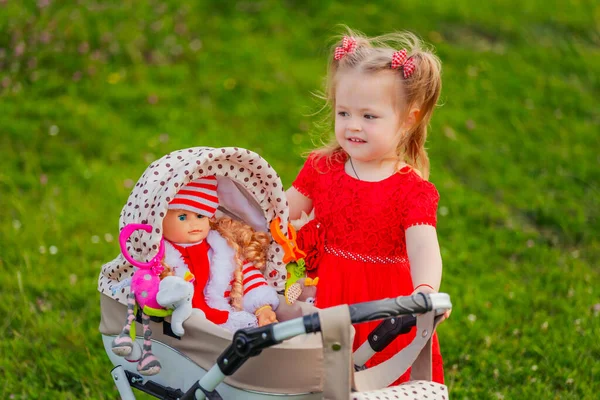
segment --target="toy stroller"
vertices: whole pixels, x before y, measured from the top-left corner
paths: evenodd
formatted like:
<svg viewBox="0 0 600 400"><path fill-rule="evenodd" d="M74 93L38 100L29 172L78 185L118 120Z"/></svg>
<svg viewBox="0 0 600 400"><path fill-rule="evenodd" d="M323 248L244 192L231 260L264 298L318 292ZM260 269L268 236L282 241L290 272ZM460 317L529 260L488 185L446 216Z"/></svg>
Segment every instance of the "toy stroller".
<svg viewBox="0 0 600 400"><path fill-rule="evenodd" d="M348 398L353 387L352 398L374 398L379 395L410 390L411 395L427 392L429 398L449 398L445 386L429 382L431 378L430 339L434 332L436 311L452 308L449 298L446 294L418 295L320 310L307 303L297 302L305 316L257 328L242 329L233 334L209 321L195 309L184 323L185 335L179 336L173 333L170 317L152 317L149 323L153 353L163 363L160 372L152 377L141 376L135 369L145 338L137 338L129 361L114 354L111 347L115 337L121 333L130 287L121 284L134 274L134 267L122 254L114 260L104 265L100 274L98 288L101 293L101 331L105 349L115 367L111 373L122 399L134 399L132 387L163 399L205 398L214 399L264 399L285 396L293 399ZM149 261L158 253L161 240L160 230L168 202L174 197L180 187L201 176L217 175L220 203L217 214L244 221L258 231L268 232L270 224L279 217L281 233L288 235L288 214L285 193L278 175L267 162L254 152L239 148L213 148L199 147L172 152L150 165L135 186L120 216L120 230L130 224L140 223L150 226L149 232L139 230L132 233L126 252L138 260ZM389 343L395 334L406 331L416 323L418 333L412 344L391 359L373 368L354 372L353 365L362 366L374 352L381 349L379 343ZM273 239L269 245L265 277L272 288L283 291L287 275L282 247ZM388 318L378 329L386 332L372 333L369 341L356 352L352 361L352 324ZM412 378L420 381L387 388L412 364Z"/></svg>

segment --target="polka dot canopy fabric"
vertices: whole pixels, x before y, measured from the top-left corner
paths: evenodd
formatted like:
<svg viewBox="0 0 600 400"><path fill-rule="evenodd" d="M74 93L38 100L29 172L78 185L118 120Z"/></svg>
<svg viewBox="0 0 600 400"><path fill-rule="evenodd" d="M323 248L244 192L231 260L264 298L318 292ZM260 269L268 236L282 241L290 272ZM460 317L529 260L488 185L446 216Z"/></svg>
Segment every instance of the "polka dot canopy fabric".
<svg viewBox="0 0 600 400"><path fill-rule="evenodd" d="M175 151L150 164L137 182L121 212L119 223L119 230L131 223L150 224L153 228L151 233L139 230L132 234L127 250L138 261L147 262L156 255L162 235L162 222L168 208L169 203L183 186L201 177L214 175L219 179L234 183L219 185L225 191L223 198L231 198L237 187L240 209L236 209L236 201L222 204L217 212L229 216L252 215L251 221L245 220L257 230L267 231L270 222L278 216L281 220L280 230L287 234L288 218L287 202L282 184L278 175L266 160L250 150L234 147L222 148L197 147ZM98 291L126 305L129 286L119 287L119 283L133 275L134 269L120 253L115 259L103 265L98 282ZM272 241L269 248L267 265L264 274L269 284L278 290L283 289L286 276L285 264L282 262L283 252L278 244ZM248 206L252 206L253 210L248 210Z"/></svg>

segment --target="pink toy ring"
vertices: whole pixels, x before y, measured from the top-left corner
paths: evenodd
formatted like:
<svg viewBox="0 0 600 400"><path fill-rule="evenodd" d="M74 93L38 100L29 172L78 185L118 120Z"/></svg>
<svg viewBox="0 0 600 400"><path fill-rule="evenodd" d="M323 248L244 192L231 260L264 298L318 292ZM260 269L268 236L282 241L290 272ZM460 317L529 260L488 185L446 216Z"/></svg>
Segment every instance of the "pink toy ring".
<svg viewBox="0 0 600 400"><path fill-rule="evenodd" d="M133 232L140 229L150 233L152 230L152 226L147 224L127 224L122 230L119 235L119 242L122 254L127 261L132 265L142 269L152 269L158 276L164 268L161 263L165 252L164 240L161 238L158 252L156 256L146 263L137 261L131 257L131 256L127 251L127 242Z"/></svg>

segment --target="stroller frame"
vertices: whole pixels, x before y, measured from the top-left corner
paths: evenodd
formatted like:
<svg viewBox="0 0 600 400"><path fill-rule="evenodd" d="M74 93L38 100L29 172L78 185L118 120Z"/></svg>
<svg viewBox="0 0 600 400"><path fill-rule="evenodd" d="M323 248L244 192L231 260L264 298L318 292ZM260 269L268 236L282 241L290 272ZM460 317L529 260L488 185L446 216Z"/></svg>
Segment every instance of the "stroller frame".
<svg viewBox="0 0 600 400"><path fill-rule="evenodd" d="M111 370L111 375L123 400L135 400L132 387L162 399L207 399L212 400L240 397L236 389L222 382L226 377L233 374L250 358L258 355L266 348L299 335L321 332L321 321L318 313L312 313L299 318L258 328L241 329L236 332L231 344L222 352L214 366L184 392L181 388L171 388L142 377L120 365ZM443 293L427 294L418 293L412 296L401 296L396 298L362 303L348 306L352 324L393 318L431 312L435 310L446 310L452 307L449 296ZM264 399L283 395L277 394L244 390L242 398L253 399ZM307 393L285 396L291 399L313 399L320 398L321 393ZM175 351L191 364L196 365L176 350L157 341L157 353L161 353L162 347ZM105 346L110 346L110 336L104 338ZM414 324L415 318L408 319ZM399 334L406 329L398 329ZM432 335L432 331L425 334Z"/></svg>

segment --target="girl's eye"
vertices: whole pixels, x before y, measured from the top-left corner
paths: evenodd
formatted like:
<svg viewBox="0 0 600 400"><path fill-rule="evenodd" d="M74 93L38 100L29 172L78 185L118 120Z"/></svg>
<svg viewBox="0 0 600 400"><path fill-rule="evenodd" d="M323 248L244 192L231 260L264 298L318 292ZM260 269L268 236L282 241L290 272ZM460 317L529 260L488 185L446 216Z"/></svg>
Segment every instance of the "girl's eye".
<svg viewBox="0 0 600 400"><path fill-rule="evenodd" d="M373 115L369 114L366 114L364 115L365 119L376 119L377 117Z"/></svg>
<svg viewBox="0 0 600 400"><path fill-rule="evenodd" d="M197 218L200 219L205 218L205 216L200 214L197 214Z"/></svg>
<svg viewBox="0 0 600 400"><path fill-rule="evenodd" d="M348 116L348 113L344 111L340 111L339 113L338 111L338 115L342 117Z"/></svg>
<svg viewBox="0 0 600 400"><path fill-rule="evenodd" d="M185 221L187 216L186 214L182 214L178 216L178 219L181 221Z"/></svg>

